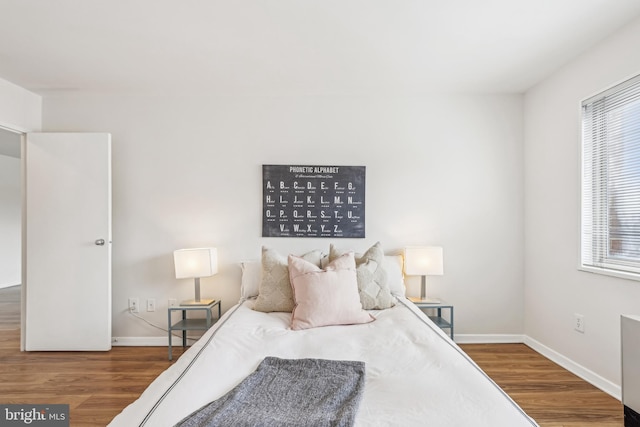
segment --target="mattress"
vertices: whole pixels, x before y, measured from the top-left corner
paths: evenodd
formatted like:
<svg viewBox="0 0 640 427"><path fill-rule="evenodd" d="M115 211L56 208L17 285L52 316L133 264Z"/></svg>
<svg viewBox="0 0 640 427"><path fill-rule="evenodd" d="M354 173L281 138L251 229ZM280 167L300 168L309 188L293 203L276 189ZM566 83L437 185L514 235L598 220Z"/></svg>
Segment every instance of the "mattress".
<svg viewBox="0 0 640 427"><path fill-rule="evenodd" d="M449 426L500 427L537 426L535 422L464 353L461 349L420 310L403 297L398 297L396 305L391 309L370 311L376 320L367 324L331 326L295 331L290 329L291 313L265 313L252 310L253 300L244 301L229 309L222 318L168 369L152 382L142 395L111 421L110 426L171 426L197 409L222 396L251 374L266 356L290 359L310 358L361 361L365 363L366 373L364 392L356 417L355 426Z"/></svg>

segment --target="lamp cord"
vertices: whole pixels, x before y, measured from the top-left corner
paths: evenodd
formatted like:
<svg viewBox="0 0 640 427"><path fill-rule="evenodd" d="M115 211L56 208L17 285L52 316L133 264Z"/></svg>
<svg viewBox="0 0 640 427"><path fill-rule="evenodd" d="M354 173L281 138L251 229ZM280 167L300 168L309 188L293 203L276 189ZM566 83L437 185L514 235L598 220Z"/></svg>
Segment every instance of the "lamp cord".
<svg viewBox="0 0 640 427"><path fill-rule="evenodd" d="M167 333L169 332L168 329L162 327L155 324L151 322L139 315L130 311L131 310L127 310L131 315L143 321L149 325L155 328L163 331ZM196 341L200 338L196 338L188 337L187 335L187 339L192 341ZM182 336L172 332L172 336L179 337L177 338L182 338Z"/></svg>

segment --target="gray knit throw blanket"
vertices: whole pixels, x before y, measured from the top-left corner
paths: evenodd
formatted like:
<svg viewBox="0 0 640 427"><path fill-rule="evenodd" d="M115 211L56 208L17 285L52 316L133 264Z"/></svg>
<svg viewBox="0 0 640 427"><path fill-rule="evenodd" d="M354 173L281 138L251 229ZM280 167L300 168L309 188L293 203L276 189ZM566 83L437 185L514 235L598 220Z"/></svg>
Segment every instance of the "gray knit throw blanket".
<svg viewBox="0 0 640 427"><path fill-rule="evenodd" d="M339 361L319 359L281 359L267 356L260 364L255 372L251 374L237 386L225 395L194 412L176 425L182 427L222 426L255 427L281 427L330 426L341 427L352 426L363 392L365 376L365 363L357 361Z"/></svg>

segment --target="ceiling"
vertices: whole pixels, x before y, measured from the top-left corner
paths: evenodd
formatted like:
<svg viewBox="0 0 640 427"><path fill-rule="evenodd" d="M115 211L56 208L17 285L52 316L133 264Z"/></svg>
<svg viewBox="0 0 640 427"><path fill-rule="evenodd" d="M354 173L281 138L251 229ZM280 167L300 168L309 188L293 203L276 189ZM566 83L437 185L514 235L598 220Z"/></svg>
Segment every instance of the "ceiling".
<svg viewBox="0 0 640 427"><path fill-rule="evenodd" d="M436 92L493 93L521 93L585 50L640 15L640 0L197 0L81 0L0 0L0 77L42 95L60 92L183 93L226 95L404 95Z"/></svg>

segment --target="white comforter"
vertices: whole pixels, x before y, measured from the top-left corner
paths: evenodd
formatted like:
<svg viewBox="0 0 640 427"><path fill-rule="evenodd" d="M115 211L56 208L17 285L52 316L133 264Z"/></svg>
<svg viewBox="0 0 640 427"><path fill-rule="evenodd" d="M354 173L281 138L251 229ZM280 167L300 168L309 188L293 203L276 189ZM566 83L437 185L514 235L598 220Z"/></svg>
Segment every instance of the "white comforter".
<svg viewBox="0 0 640 427"><path fill-rule="evenodd" d="M420 310L402 298L393 309L371 312L377 321L361 325L333 326L297 331L289 330L290 313L264 313L252 311L252 300L233 307L195 344L172 366L158 377L139 398L114 419L109 426L171 426L193 411L223 395L251 373L266 356L285 358L315 358L364 361L366 365L366 383L356 422L356 426L447 426L499 427L536 426L534 422L498 387L439 329Z"/></svg>

